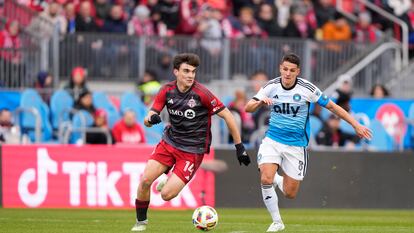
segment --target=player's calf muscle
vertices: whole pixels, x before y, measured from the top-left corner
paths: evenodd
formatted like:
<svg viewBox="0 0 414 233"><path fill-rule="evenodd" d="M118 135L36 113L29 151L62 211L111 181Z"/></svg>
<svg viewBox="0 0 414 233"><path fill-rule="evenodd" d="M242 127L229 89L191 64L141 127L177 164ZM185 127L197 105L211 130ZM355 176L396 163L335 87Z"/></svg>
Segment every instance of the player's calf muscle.
<svg viewBox="0 0 414 233"><path fill-rule="evenodd" d="M292 199L296 198L297 192L298 194L299 186L297 185L289 185L285 183L284 186L284 196L287 198Z"/></svg>

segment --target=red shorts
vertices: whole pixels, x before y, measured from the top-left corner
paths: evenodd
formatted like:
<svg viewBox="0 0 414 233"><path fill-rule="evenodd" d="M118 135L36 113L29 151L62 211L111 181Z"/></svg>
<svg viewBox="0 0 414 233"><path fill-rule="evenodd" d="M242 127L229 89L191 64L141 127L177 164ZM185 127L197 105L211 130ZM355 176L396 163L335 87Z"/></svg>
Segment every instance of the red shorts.
<svg viewBox="0 0 414 233"><path fill-rule="evenodd" d="M149 159L155 160L171 168L174 166L173 172L186 184L190 181L201 164L204 156L203 154L198 154L186 152L180 150L170 145L163 140L156 146L156 147Z"/></svg>

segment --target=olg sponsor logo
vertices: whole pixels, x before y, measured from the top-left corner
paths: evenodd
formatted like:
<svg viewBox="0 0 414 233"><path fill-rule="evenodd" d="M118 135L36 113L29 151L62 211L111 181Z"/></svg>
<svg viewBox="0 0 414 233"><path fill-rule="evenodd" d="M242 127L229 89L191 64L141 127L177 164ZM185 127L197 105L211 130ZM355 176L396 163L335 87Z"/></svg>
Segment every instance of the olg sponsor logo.
<svg viewBox="0 0 414 233"><path fill-rule="evenodd" d="M17 188L19 197L24 204L30 207L37 207L42 205L47 199L49 193L56 192L58 188L50 185L52 180L66 183L58 187L69 187L68 190L62 190L67 193L66 198L70 206L79 206L102 207L110 205L120 207L133 206L135 202L137 188L145 167L145 162L122 162L118 169L109 169L107 161L60 161L52 159L53 158L45 148L38 148L36 154L36 166L25 170L19 175ZM171 206L178 207L185 205L191 207L197 207L197 202L190 188L186 186L179 196L170 201ZM162 206L166 203L161 197L160 193L153 189L151 190L151 205L156 206ZM119 190L116 185L121 182L128 183L128 190ZM31 185L35 186L37 190L28 189ZM125 193L128 193L127 199Z"/></svg>

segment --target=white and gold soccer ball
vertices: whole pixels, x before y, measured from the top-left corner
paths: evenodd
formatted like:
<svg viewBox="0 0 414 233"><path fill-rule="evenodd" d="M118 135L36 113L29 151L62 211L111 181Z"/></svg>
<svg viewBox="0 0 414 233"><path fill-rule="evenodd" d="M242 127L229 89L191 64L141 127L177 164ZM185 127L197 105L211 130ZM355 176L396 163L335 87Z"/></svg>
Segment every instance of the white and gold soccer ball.
<svg viewBox="0 0 414 233"><path fill-rule="evenodd" d="M216 211L213 207L207 206L201 206L194 211L192 218L193 223L196 228L204 231L208 231L213 229L217 226L218 222L218 215Z"/></svg>

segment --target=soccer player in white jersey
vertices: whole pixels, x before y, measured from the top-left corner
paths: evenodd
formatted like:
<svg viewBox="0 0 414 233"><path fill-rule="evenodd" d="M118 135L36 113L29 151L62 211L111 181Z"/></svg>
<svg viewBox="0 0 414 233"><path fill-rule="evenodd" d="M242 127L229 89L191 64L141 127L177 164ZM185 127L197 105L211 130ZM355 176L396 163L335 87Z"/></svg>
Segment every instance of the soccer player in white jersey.
<svg viewBox="0 0 414 233"><path fill-rule="evenodd" d="M314 85L308 81L298 77L300 70L300 58L294 54L288 54L283 57L279 67L281 76L270 81L264 86L260 90L247 104L245 108L246 112L254 112L262 106L267 105L271 108L269 128L260 146L257 159L261 177L262 194L264 202L272 218L273 222L269 227L267 232L275 232L283 230L285 227L281 219L278 204L278 198L274 188L277 186L286 198L294 199L298 191L300 183L306 174L308 159L307 147L309 140L310 131L309 118L309 107L311 102L316 103L326 108L352 125L357 135L362 138L371 139L372 135L371 131L359 123L343 109L333 102ZM278 175L277 171L280 166L284 172L283 176Z"/></svg>

